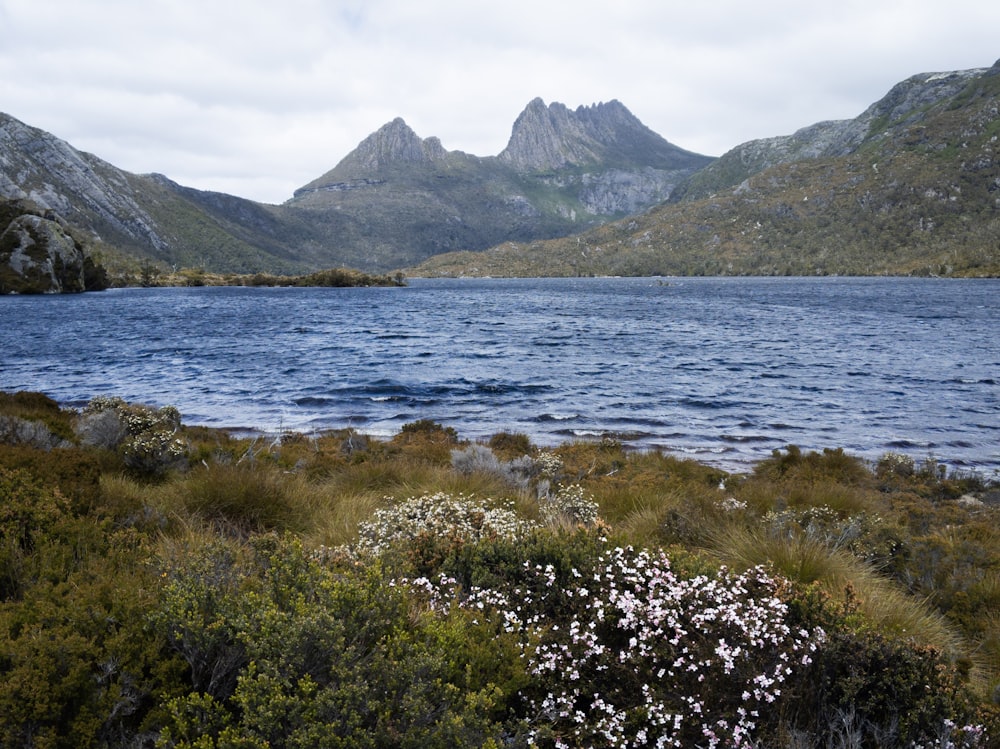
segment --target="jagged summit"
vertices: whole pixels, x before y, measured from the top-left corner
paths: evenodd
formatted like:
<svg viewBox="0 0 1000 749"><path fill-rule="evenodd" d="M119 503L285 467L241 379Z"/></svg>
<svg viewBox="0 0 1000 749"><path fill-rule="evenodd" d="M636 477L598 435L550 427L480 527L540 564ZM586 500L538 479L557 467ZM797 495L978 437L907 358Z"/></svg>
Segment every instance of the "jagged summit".
<svg viewBox="0 0 1000 749"><path fill-rule="evenodd" d="M541 171L577 166L587 166L599 163L604 166L627 167L641 166L673 170L699 167L708 162L708 158L676 147L646 127L618 100L570 109L557 101L547 106L541 98L534 98L514 122L510 141L498 158L520 171Z"/></svg>

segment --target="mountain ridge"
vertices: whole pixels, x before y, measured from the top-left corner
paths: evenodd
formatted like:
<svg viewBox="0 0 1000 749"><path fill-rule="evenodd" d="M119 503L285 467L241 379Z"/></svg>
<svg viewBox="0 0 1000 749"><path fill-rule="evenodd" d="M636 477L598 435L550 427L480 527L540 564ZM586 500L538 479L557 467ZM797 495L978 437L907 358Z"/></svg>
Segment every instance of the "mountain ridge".
<svg viewBox="0 0 1000 749"><path fill-rule="evenodd" d="M29 200L60 215L107 256L117 249L140 262L224 272L302 273L341 265L376 273L404 268L426 275L526 275L699 273L1000 273L997 248L1000 172L997 156L999 63L990 68L919 74L901 81L854 119L814 123L789 134L740 144L717 159L685 151L648 129L618 100L574 108L536 98L515 119L507 146L494 157L447 150L437 137L421 138L399 116L377 129L331 169L300 188L281 206L181 186L161 174L132 175L47 133L0 113L0 198Z"/></svg>
<svg viewBox="0 0 1000 749"><path fill-rule="evenodd" d="M297 190L283 205L271 205L183 186L160 174L136 175L121 170L9 115L0 116L0 197L31 199L44 209L54 209L92 236L94 242L169 266L189 266L224 272L306 272L342 264L367 271L393 270L454 249L483 249L508 239L521 241L567 235L662 202L682 180L712 159L675 147L643 125L619 102L571 110L560 104L545 105L540 99L528 104L503 155L482 157L445 149L438 137L421 138L399 116L376 130L333 168ZM518 145L518 140L547 140L545 155ZM530 114L554 113L542 136Z"/></svg>
<svg viewBox="0 0 1000 749"><path fill-rule="evenodd" d="M1000 276L1000 61L992 67L919 74L900 82L853 120L815 123L790 135L742 143L692 176L664 205L568 238L522 243L508 242L481 253L437 256L408 271L415 275L730 275L896 274Z"/></svg>

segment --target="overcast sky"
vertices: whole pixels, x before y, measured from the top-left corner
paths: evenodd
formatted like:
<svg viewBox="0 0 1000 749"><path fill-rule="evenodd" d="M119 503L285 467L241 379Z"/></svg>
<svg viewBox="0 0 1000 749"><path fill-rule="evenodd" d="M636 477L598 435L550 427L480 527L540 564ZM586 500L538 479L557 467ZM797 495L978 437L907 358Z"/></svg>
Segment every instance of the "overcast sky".
<svg viewBox="0 0 1000 749"><path fill-rule="evenodd" d="M368 135L399 115L422 137L439 136L445 148L489 157L504 149L516 117L533 97L577 107L617 98L646 125L679 147L714 156L750 139L786 134L820 120L851 118L911 74L991 66L1000 56L1000 3L996 0L847 0L815 4L800 0L509 0L485 2L474 0L0 0L0 110L131 172L160 172L183 184L273 203L285 202L294 190L333 167Z"/></svg>

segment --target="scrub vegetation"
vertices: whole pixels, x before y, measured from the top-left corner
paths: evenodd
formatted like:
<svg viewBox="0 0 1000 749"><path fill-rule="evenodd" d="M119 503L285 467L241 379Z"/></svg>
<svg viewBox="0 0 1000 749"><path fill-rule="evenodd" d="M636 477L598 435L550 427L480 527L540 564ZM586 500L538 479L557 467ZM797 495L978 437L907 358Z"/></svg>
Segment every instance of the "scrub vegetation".
<svg viewBox="0 0 1000 749"><path fill-rule="evenodd" d="M881 747L983 747L1000 745L1000 495L995 477L949 473L935 461L888 453L872 465L835 449L809 454L789 445L740 476L658 452L628 452L612 437L542 449L523 435L503 433L478 444L433 421L414 422L384 441L351 430L245 437L183 424L176 411L99 397L80 411L64 408L40 393L0 393L0 745L7 747Z"/></svg>

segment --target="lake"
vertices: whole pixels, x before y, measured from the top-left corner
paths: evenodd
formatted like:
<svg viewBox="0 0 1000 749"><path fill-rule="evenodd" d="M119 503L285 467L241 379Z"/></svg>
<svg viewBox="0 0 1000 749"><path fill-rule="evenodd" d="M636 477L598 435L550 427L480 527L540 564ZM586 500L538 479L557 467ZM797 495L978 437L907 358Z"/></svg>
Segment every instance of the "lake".
<svg viewBox="0 0 1000 749"><path fill-rule="evenodd" d="M156 405L176 405L186 423L262 431L343 428L385 436L420 418L455 427L462 438L479 439L501 431L526 433L540 446L610 433L635 448L658 448L736 471L790 443L809 450L836 446L871 460L890 450L996 476L1000 461L1000 280L846 278L784 279L735 278L615 279L413 279L406 288L242 288L126 289L80 295L0 298L0 390L41 390L67 406L80 407L100 393Z"/></svg>

